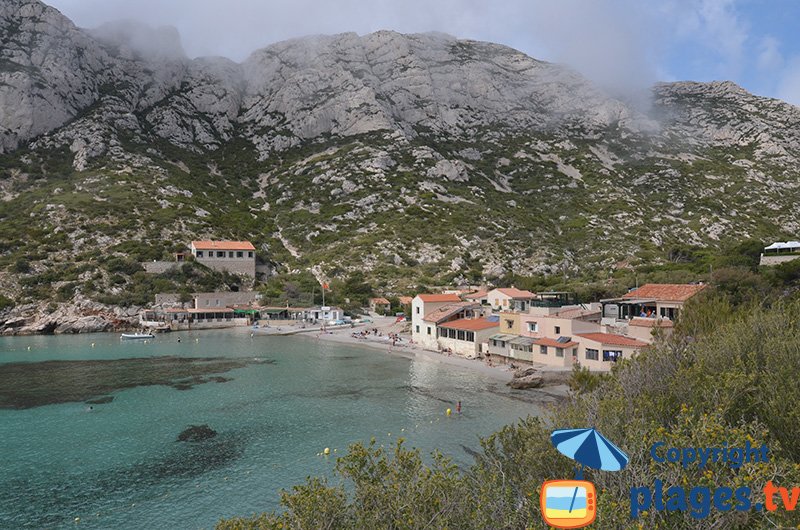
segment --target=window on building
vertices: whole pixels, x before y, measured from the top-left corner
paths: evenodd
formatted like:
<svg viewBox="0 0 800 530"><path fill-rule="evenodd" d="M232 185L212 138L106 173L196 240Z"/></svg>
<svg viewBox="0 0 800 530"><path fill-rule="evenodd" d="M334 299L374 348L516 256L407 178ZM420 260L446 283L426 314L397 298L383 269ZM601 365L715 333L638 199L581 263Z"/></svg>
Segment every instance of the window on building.
<svg viewBox="0 0 800 530"><path fill-rule="evenodd" d="M196 251L196 257L202 258L204 255L203 251Z"/></svg>
<svg viewBox="0 0 800 530"><path fill-rule="evenodd" d="M555 334L558 335L561 333L561 329L560 326L555 326L554 329Z"/></svg>
<svg viewBox="0 0 800 530"><path fill-rule="evenodd" d="M248 251L248 258L253 258L253 251Z"/></svg>
<svg viewBox="0 0 800 530"><path fill-rule="evenodd" d="M225 252L223 251L217 251L216 255L218 258L222 258L225 257Z"/></svg>
<svg viewBox="0 0 800 530"><path fill-rule="evenodd" d="M233 251L229 251L228 253L228 257L231 258L235 257L234 256L234 252Z"/></svg>
<svg viewBox="0 0 800 530"><path fill-rule="evenodd" d="M467 330L465 340L469 342L473 342L475 341L474 332L468 331Z"/></svg>
<svg viewBox="0 0 800 530"><path fill-rule="evenodd" d="M462 330L457 330L457 340L461 340L461 341L465 340L465 332Z"/></svg>
<svg viewBox="0 0 800 530"><path fill-rule="evenodd" d="M237 251L236 253L236 257L238 258L242 258L244 254L243 255L243 251Z"/></svg>
<svg viewBox="0 0 800 530"><path fill-rule="evenodd" d="M563 357L564 355L564 349L562 348L556 348L555 353L556 356L559 357Z"/></svg>
<svg viewBox="0 0 800 530"><path fill-rule="evenodd" d="M416 314L420 314L421 309L422 308L418 307L416 309Z"/></svg>
<svg viewBox="0 0 800 530"><path fill-rule="evenodd" d="M430 335L432 334L432 328L429 326L427 326L427 334Z"/></svg>
<svg viewBox="0 0 800 530"><path fill-rule="evenodd" d="M418 325L416 325L415 329L417 334L418 333L420 332L420 326Z"/></svg>
<svg viewBox="0 0 800 530"><path fill-rule="evenodd" d="M538 323L536 322L528 322L528 331L531 332L538 332Z"/></svg>
<svg viewBox="0 0 800 530"><path fill-rule="evenodd" d="M622 351L618 350L603 350L603 361L610 362L615 362L621 358L622 358Z"/></svg>
<svg viewBox="0 0 800 530"><path fill-rule="evenodd" d="M540 346L540 354L545 355L547 355L547 347L545 346Z"/></svg>
<svg viewBox="0 0 800 530"><path fill-rule="evenodd" d="M587 347L585 354L585 358L588 360L595 360L595 361L599 359L599 351L596 349L588 349Z"/></svg>
<svg viewBox="0 0 800 530"><path fill-rule="evenodd" d="M514 320L510 319L506 319L505 321L506 323L506 327L509 329L513 328Z"/></svg>

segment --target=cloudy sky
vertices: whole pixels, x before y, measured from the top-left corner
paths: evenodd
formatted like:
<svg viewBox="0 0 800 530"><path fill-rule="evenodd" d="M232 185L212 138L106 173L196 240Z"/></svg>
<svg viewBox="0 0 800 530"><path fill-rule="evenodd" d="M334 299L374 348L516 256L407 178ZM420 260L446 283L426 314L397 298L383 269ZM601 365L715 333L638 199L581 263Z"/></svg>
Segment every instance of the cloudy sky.
<svg viewBox="0 0 800 530"><path fill-rule="evenodd" d="M240 61L254 50L274 42L298 36L353 31L362 34L385 28L402 32L442 31L460 37L505 43L539 59L567 63L597 81L612 87L644 87L657 80L733 80L754 93L779 98L800 105L800 41L795 26L800 17L800 0L664 0L645 2L638 0L45 0L83 27L93 27L112 20L136 19L155 26L170 25L178 28L189 56L222 55Z"/></svg>

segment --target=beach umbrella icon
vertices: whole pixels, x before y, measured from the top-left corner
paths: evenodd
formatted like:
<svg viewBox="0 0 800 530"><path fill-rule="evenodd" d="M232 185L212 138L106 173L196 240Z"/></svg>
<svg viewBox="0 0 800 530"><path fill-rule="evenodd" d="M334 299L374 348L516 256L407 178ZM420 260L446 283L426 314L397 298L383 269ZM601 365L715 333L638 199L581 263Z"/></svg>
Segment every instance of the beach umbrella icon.
<svg viewBox="0 0 800 530"><path fill-rule="evenodd" d="M555 448L564 455L589 468L606 471L619 471L627 465L629 458L625 453L593 428L587 429L564 429L554 431L551 435L551 440Z"/></svg>

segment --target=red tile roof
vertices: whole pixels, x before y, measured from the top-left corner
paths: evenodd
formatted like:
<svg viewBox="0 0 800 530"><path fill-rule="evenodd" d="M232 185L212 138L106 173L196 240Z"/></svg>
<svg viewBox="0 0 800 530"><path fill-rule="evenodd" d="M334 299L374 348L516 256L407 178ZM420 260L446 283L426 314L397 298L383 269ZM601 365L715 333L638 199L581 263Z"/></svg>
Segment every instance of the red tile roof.
<svg viewBox="0 0 800 530"><path fill-rule="evenodd" d="M418 294L417 296L424 302L428 303L433 302L460 302L461 298L456 294Z"/></svg>
<svg viewBox="0 0 800 530"><path fill-rule="evenodd" d="M707 287L705 284L645 284L631 291L624 295L623 298L628 299L633 299L637 298L644 299L655 299L663 301L685 301Z"/></svg>
<svg viewBox="0 0 800 530"><path fill-rule="evenodd" d="M673 321L666 319L646 318L636 317L629 320L629 325L633 326L642 327L653 327L670 328L674 327Z"/></svg>
<svg viewBox="0 0 800 530"><path fill-rule="evenodd" d="M573 341L567 342L565 343L559 342L555 339L544 337L546 338L540 338L535 340L534 343L535 344L542 346L554 347L559 348L568 348L578 346L578 343Z"/></svg>
<svg viewBox="0 0 800 530"><path fill-rule="evenodd" d="M463 296L466 299L478 299L486 297L488 293L488 291L484 290L481 290L467 294Z"/></svg>
<svg viewBox="0 0 800 530"><path fill-rule="evenodd" d="M585 333L576 335L580 337L607 345L611 345L635 347L645 347L647 344L638 340L630 338L625 336L607 333Z"/></svg>
<svg viewBox="0 0 800 530"><path fill-rule="evenodd" d="M536 294L526 290L521 290L513 287L511 288L501 288L495 289L498 291L514 299L522 299L535 298Z"/></svg>
<svg viewBox="0 0 800 530"><path fill-rule="evenodd" d="M398 297L399 302L404 305L411 304L413 299L413 297L407 296L402 296Z"/></svg>
<svg viewBox="0 0 800 530"><path fill-rule="evenodd" d="M472 331L478 331L488 329L495 327L499 327L499 322L493 322L483 318L463 319L447 322L438 326L440 327L459 330Z"/></svg>
<svg viewBox="0 0 800 530"><path fill-rule="evenodd" d="M373 298L370 298L369 301L372 304L381 304L386 305L390 304L390 301L385 298L381 297L377 297Z"/></svg>
<svg viewBox="0 0 800 530"><path fill-rule="evenodd" d="M250 241L217 241L203 240L201 241L192 241L192 246L198 250L223 250L227 251L232 250L246 250L253 251L256 249Z"/></svg>

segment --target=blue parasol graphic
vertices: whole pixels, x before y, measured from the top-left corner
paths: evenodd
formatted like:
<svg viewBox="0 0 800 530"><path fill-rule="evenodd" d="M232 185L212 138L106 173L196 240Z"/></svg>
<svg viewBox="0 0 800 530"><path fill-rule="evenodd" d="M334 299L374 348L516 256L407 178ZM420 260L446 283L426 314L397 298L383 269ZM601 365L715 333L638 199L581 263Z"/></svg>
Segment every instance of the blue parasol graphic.
<svg viewBox="0 0 800 530"><path fill-rule="evenodd" d="M566 429L554 431L551 435L551 440L556 449L566 456L587 467L605 471L619 471L627 465L629 458L625 453L593 428L587 429Z"/></svg>

